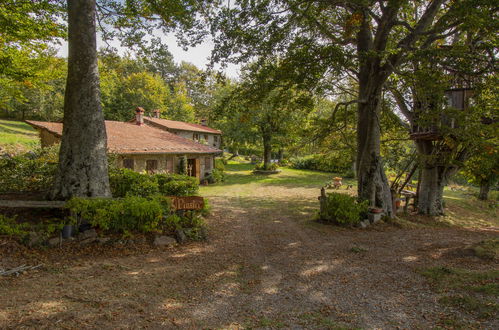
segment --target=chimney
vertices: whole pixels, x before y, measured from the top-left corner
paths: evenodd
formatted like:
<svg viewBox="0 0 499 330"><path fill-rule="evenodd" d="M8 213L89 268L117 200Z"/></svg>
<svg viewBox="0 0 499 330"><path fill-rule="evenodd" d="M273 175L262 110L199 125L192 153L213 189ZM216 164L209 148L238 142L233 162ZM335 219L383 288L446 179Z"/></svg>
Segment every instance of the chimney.
<svg viewBox="0 0 499 330"><path fill-rule="evenodd" d="M161 110L160 109L157 109L153 110L153 117L156 118L160 118L160 114Z"/></svg>
<svg viewBox="0 0 499 330"><path fill-rule="evenodd" d="M135 109L136 117L136 124L140 126L144 124L144 119L143 121L144 113L144 109L140 107L138 107Z"/></svg>
<svg viewBox="0 0 499 330"><path fill-rule="evenodd" d="M203 126L207 126L207 120L205 119L201 119L201 125Z"/></svg>

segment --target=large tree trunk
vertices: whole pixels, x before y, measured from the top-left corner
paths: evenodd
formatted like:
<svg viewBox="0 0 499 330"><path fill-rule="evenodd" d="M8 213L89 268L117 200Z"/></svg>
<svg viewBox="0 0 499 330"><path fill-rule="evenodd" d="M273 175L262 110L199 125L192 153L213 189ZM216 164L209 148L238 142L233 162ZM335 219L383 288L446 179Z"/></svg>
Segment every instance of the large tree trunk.
<svg viewBox="0 0 499 330"><path fill-rule="evenodd" d="M490 192L491 182L488 180L484 181L482 181L480 185L480 189L478 197L479 200L488 200L489 190Z"/></svg>
<svg viewBox="0 0 499 330"><path fill-rule="evenodd" d="M264 170L268 170L270 167L272 156L272 139L270 134L266 133L265 132L262 136L264 150L263 155Z"/></svg>
<svg viewBox="0 0 499 330"><path fill-rule="evenodd" d="M358 187L358 199L368 201L371 207L382 208L387 216L393 217L393 209L391 191L383 167L383 163L380 154L380 109L382 98L382 89L387 76L380 68L380 57L371 55L373 44L369 21L365 15L357 36L357 50L360 56L358 79L359 89L358 96L359 100L358 107L357 138L357 153L356 164Z"/></svg>
<svg viewBox="0 0 499 330"><path fill-rule="evenodd" d="M359 99L366 100L358 104L357 142L358 146L356 167L357 171L358 189L358 196L360 200L368 200L371 207L375 207L382 208L389 217L393 217L393 209L391 193L383 167L383 163L380 154L380 125L379 121L382 83L380 82L372 86L373 78L368 82L361 79L359 82Z"/></svg>
<svg viewBox="0 0 499 330"><path fill-rule="evenodd" d="M444 215L444 206L443 191L452 168L443 164L439 164L440 158L443 157L435 145L436 141L426 140L416 140L415 143L419 154L420 170L420 176L418 186L417 208L419 214L434 216Z"/></svg>
<svg viewBox="0 0 499 330"><path fill-rule="evenodd" d="M428 164L424 164L421 172L419 193L417 204L418 212L421 214L435 216L443 215L444 213L443 190L446 184L445 172L445 168Z"/></svg>
<svg viewBox="0 0 499 330"><path fill-rule="evenodd" d="M100 94L96 47L95 0L68 0L68 42L69 46L68 59L68 73L64 104L63 132L59 160L59 168L51 195L52 199L67 199L73 196L86 196L90 197L99 196L106 197L110 195L106 149L107 149L107 141L103 115L100 103Z"/></svg>

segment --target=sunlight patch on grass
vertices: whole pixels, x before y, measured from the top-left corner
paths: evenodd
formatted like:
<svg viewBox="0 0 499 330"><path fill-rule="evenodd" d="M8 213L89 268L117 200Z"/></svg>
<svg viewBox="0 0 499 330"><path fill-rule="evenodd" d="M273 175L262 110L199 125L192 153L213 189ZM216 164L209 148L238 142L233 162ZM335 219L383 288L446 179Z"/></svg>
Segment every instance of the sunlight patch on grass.
<svg viewBox="0 0 499 330"><path fill-rule="evenodd" d="M8 152L17 152L21 150L29 150L34 148L39 145L39 141L37 131L27 124L23 122L0 119L0 146Z"/></svg>

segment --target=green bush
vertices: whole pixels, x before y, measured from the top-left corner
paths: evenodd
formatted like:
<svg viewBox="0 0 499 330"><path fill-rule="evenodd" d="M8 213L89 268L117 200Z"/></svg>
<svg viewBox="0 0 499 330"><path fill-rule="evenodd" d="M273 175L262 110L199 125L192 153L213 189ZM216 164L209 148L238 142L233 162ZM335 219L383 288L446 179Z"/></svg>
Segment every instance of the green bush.
<svg viewBox="0 0 499 330"><path fill-rule="evenodd" d="M302 157L299 157L290 159L290 167L297 169L305 169L322 171L326 172L343 173L351 175L351 163L349 157L345 157L344 155L328 154L315 154Z"/></svg>
<svg viewBox="0 0 499 330"><path fill-rule="evenodd" d="M159 192L164 195L169 196L189 196L197 194L199 189L199 183L197 178L185 175L175 174L156 174L152 176L154 176L158 183L159 187Z"/></svg>
<svg viewBox="0 0 499 330"><path fill-rule="evenodd" d="M20 224L16 222L15 218L10 218L0 214L0 235L4 235L12 237L19 239L24 239L29 233L29 225L26 223L22 223Z"/></svg>
<svg viewBox="0 0 499 330"><path fill-rule="evenodd" d="M138 196L143 197L148 197L160 194L168 196L186 196L198 194L198 182L196 178L188 176L176 174L154 174L138 173L129 169L122 169L115 169L110 171L109 179L112 193L114 197Z"/></svg>
<svg viewBox="0 0 499 330"><path fill-rule="evenodd" d="M265 168L265 164L263 162L259 164L258 164L255 166L255 170L263 170L272 171L276 171L279 167L277 163L270 163L268 167L269 168Z"/></svg>
<svg viewBox="0 0 499 330"><path fill-rule="evenodd" d="M224 163L222 159L216 159L215 162L215 166L211 173L204 178L210 183L217 183L224 182L225 180L225 167Z"/></svg>
<svg viewBox="0 0 499 330"><path fill-rule="evenodd" d="M224 172L217 169L213 169L211 173L206 177L206 181L207 179L209 183L217 183L224 182L225 180L225 174Z"/></svg>
<svg viewBox="0 0 499 330"><path fill-rule="evenodd" d="M368 207L368 202L366 201L361 203L357 202L356 198L345 194L337 193L328 193L325 201L322 205L322 209L319 213L319 219L324 221L342 225L351 225L359 223L363 216L367 215Z"/></svg>
<svg viewBox="0 0 499 330"><path fill-rule="evenodd" d="M0 173L3 173L0 177L0 192L27 192L44 191L52 185L54 176L57 169L59 145L48 148L42 148L22 154L10 157L4 157L0 159Z"/></svg>
<svg viewBox="0 0 499 330"><path fill-rule="evenodd" d="M220 158L216 158L218 159L215 159L215 169L216 169L223 172L225 171L225 166L227 163L224 159Z"/></svg>
<svg viewBox="0 0 499 330"><path fill-rule="evenodd" d="M148 199L143 197L133 196L129 196L121 199L103 199L95 198L91 199L79 198L74 198L69 201L66 206L73 213L88 221L92 226L111 231L124 233L131 232L141 232L145 233L159 230L163 216L169 212L169 200L161 198Z"/></svg>
<svg viewBox="0 0 499 330"><path fill-rule="evenodd" d="M169 198L162 196L155 196L151 198L147 198L134 196L117 199L102 199L94 198L90 199L80 198L74 198L69 201L66 206L70 211L89 222L92 226L97 227L105 231L116 232L126 234L130 234L134 232L146 233L153 232L165 232L172 233L178 229L188 229L194 232L201 231L204 226L204 222L200 215L204 211L185 211L181 215L171 213L171 202ZM196 238L192 235L191 239Z"/></svg>
<svg viewBox="0 0 499 330"><path fill-rule="evenodd" d="M64 225L63 221L59 219L46 220L35 224L31 223L18 223L15 218L10 218L0 214L0 236L3 235L8 236L24 243L28 243L32 233L37 239L37 244L41 243L51 237L57 232L61 230Z"/></svg>

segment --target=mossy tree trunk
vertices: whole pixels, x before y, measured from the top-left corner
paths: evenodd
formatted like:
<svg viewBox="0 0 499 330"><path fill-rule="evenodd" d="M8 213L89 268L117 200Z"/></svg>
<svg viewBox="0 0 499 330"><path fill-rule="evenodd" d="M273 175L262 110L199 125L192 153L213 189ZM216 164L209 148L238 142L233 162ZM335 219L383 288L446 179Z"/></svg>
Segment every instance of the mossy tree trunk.
<svg viewBox="0 0 499 330"><path fill-rule="evenodd" d="M96 40L96 5L95 0L68 0L68 74L65 94L64 107L63 132L59 160L59 167L54 186L50 198L55 199L67 199L73 196L106 197L111 195L108 176L107 149L107 140L104 119L101 107L100 97L99 76L97 63Z"/></svg>

